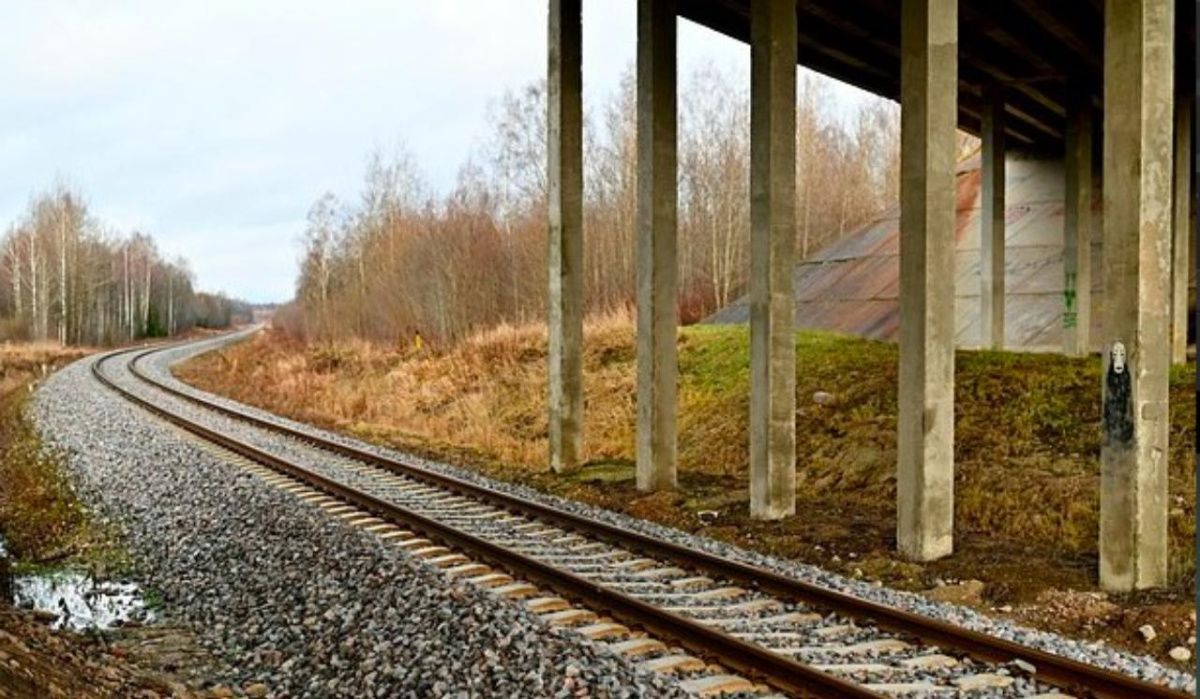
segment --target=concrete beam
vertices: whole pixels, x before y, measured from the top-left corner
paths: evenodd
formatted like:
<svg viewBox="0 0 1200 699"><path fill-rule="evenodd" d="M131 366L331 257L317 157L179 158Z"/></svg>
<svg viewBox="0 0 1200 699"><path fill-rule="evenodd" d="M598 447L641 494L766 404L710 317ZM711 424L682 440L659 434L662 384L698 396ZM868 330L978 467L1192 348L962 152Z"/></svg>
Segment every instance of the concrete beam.
<svg viewBox="0 0 1200 699"><path fill-rule="evenodd" d="M1100 580L1104 589L1119 591L1160 586L1167 582L1167 499L1170 246L1172 203L1174 0L1107 0L1105 29L1104 152L1104 358L1101 469Z"/></svg>
<svg viewBox="0 0 1200 699"><path fill-rule="evenodd" d="M583 387L582 382L583 267L582 195L583 187L582 150L582 47L581 0L550 0L548 42L548 100L549 286L548 309L549 351L549 446L551 467L556 473L578 468L582 452Z"/></svg>
<svg viewBox="0 0 1200 699"><path fill-rule="evenodd" d="M897 492L898 496L897 542L901 553L914 560L927 561L951 554L953 549L954 475L953 452L954 404L953 399L955 320L954 297L956 101L957 95L957 0L903 0L901 26L901 84L902 130L901 138L900 341Z"/></svg>
<svg viewBox="0 0 1200 699"><path fill-rule="evenodd" d="M1192 258L1190 258L1192 198L1192 117L1194 97L1182 94L1175 107L1174 171L1171 276L1171 361L1175 364L1182 364L1186 362L1188 318L1188 285Z"/></svg>
<svg viewBox="0 0 1200 699"><path fill-rule="evenodd" d="M980 346L999 350L1004 347L1006 286L1005 281L1005 178L1004 95L1002 86L990 85L985 88L981 130L982 160L980 266L981 296L980 323Z"/></svg>
<svg viewBox="0 0 1200 699"><path fill-rule="evenodd" d="M757 519L778 520L795 513L795 351L793 278L795 235L795 169L797 24L795 0L751 0L751 264L750 287L751 317L750 478L751 516Z"/></svg>
<svg viewBox="0 0 1200 699"><path fill-rule="evenodd" d="M639 0L637 26L637 144L638 172L637 237L637 488L645 492L676 487L677 405L677 189L676 0Z"/></svg>
<svg viewBox="0 0 1200 699"><path fill-rule="evenodd" d="M1084 93L1074 99L1068 114L1065 155L1065 201L1063 265L1064 273L1063 345L1065 354L1076 356L1086 355L1090 349L1092 271L1091 266L1091 246L1093 187L1093 112L1090 100Z"/></svg>

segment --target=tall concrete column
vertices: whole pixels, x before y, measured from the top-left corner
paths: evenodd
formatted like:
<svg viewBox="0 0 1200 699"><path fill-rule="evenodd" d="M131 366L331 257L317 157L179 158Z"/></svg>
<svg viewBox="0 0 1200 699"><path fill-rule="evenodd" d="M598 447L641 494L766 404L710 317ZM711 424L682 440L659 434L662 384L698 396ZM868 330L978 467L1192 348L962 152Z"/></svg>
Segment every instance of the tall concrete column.
<svg viewBox="0 0 1200 699"><path fill-rule="evenodd" d="M676 484L677 411L677 209L676 20L675 0L639 0L637 26L637 143L638 155L637 272L637 488L644 491L674 488Z"/></svg>
<svg viewBox="0 0 1200 699"><path fill-rule="evenodd" d="M981 225L980 256L981 302L980 315L980 346L999 350L1004 346L1006 289L1005 280L1005 175L1004 98L1002 86L992 85L985 89L981 131L982 150Z"/></svg>
<svg viewBox="0 0 1200 699"><path fill-rule="evenodd" d="M548 315L549 337L549 446L551 467L556 473L571 470L579 466L582 450L582 337L583 315L582 147L581 0L550 0L548 42L548 137L549 233L548 237L549 281Z"/></svg>
<svg viewBox="0 0 1200 699"><path fill-rule="evenodd" d="M957 110L957 0L902 0L901 96L902 114L901 154L900 305L901 310L897 480L898 504L897 542L901 553L915 560L928 561L950 554L953 548L954 475L953 450L954 406L953 402L955 318L954 300L955 162Z"/></svg>
<svg viewBox="0 0 1200 699"><path fill-rule="evenodd" d="M1093 112L1089 95L1079 95L1071 102L1066 132L1065 169L1065 208L1063 265L1064 271L1063 345L1065 354L1077 356L1086 355L1090 349L1092 271L1091 266L1091 243L1093 188Z"/></svg>
<svg viewBox="0 0 1200 699"><path fill-rule="evenodd" d="M795 0L751 0L751 270L750 289L751 311L750 479L751 517L758 519L779 519L795 513L795 354L793 276L795 236L795 165L797 24Z"/></svg>
<svg viewBox="0 0 1200 699"><path fill-rule="evenodd" d="M1193 97L1186 93L1180 95L1175 107L1173 218L1171 277L1171 358L1173 363L1182 365L1186 360L1188 317L1188 286L1191 263L1190 246L1192 235L1191 227L1192 147L1192 123Z"/></svg>
<svg viewBox="0 0 1200 699"><path fill-rule="evenodd" d="M1105 29L1104 202L1104 359L1101 470L1100 578L1102 588L1118 591L1160 586L1167 578L1167 497L1170 246L1172 208L1173 40L1174 0L1107 0Z"/></svg>

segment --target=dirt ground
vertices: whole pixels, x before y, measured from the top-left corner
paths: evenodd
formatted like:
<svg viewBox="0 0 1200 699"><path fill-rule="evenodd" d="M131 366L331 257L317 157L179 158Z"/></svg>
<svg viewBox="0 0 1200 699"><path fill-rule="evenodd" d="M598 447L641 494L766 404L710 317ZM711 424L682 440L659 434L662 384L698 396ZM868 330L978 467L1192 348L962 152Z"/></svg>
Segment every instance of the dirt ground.
<svg viewBox="0 0 1200 699"><path fill-rule="evenodd" d="M159 697L194 698L209 697L211 692L189 688L202 685L203 681L187 675L187 669L205 662L193 637L181 630L167 627L128 628L103 635L85 635L51 630L38 614L0 607L0 696L24 699L96 699L121 698L154 699Z"/></svg>
<svg viewBox="0 0 1200 699"><path fill-rule="evenodd" d="M688 328L680 338L680 483L677 491L647 495L634 489L632 329L625 318L589 324L585 342L586 464L577 472L563 477L545 471L544 335L535 329L500 329L447 351L384 348L357 343L306 345L274 332L179 367L180 377L198 386L303 421L479 470L485 474L769 553L963 604L1036 627L1108 643L1188 668L1168 655L1175 647L1194 647L1194 363L1172 373L1171 532L1171 585L1163 591L1110 596L1097 589L1099 360L1015 353L959 352L956 373L956 553L932 564L913 564L895 555L895 346L805 332L798 337L797 425L798 455L797 517L770 524L749 519L745 428L748 349L744 329ZM1156 630L1151 642L1138 630L1149 623Z"/></svg>

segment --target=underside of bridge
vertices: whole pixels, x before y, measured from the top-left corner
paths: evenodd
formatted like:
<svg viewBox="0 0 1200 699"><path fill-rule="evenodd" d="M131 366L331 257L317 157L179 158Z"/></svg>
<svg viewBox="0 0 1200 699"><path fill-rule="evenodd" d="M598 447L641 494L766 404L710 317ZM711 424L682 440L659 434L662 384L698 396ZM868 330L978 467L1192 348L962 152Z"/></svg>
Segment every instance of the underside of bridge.
<svg viewBox="0 0 1200 699"><path fill-rule="evenodd" d="M1005 132L1013 147L1062 154L1069 109L1081 96L1098 109L1103 106L1105 0L958 0L958 127L980 136L989 89L1005 85ZM899 101L901 93L901 7L905 4L896 0L796 0L798 60L801 65L886 98ZM751 0L678 0L678 15L742 42L750 41ZM1188 59L1176 61L1181 86L1193 84L1195 39L1194 5L1178 2L1175 38L1178 55Z"/></svg>
<svg viewBox="0 0 1200 699"><path fill-rule="evenodd" d="M1171 362L1184 359L1189 234L1195 217L1190 207L1195 21L1192 4L1155 0L638 0L637 100L638 146L638 486L646 490L676 487L676 455L676 22L682 16L751 46L751 215L749 319L751 328L750 464L751 513L770 520L794 514L795 438L794 266L796 65L801 65L901 103L901 187L898 240L900 373L897 481L897 546L912 559L931 560L953 552L954 474L953 454L956 244L956 127L981 136L978 269L979 337L982 346L1006 346L1006 151L1062 159L1063 350L1076 354L1098 345L1104 358L1101 476L1100 582L1112 590L1162 585L1167 575L1167 375ZM548 65L550 330L550 462L557 471L577 467L582 445L582 128L580 0L550 0ZM1094 212L1101 216L1102 255L1093 275L1091 236ZM1089 337L1093 287L1102 306L1101 338Z"/></svg>

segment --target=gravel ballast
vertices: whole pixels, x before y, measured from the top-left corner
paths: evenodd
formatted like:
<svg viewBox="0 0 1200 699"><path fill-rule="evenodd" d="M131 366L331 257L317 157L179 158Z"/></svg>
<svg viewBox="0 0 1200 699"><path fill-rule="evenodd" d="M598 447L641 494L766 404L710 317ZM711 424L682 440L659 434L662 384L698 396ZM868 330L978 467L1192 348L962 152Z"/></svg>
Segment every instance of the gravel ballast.
<svg viewBox="0 0 1200 699"><path fill-rule="evenodd" d="M75 363L46 380L36 394L33 413L47 441L65 450L84 497L100 515L120 522L144 583L161 596L163 618L190 626L219 662L212 680L245 691L280 696L412 697L439 696L573 696L582 691L592 696L681 696L672 680L639 669L569 631L553 629L526 611L465 583L455 583L435 569L383 543L378 537L343 523L265 483L174 428L147 415L95 381L91 374L92 357Z"/></svg>
<svg viewBox="0 0 1200 699"><path fill-rule="evenodd" d="M236 340L237 335L157 353L142 364L145 369L159 378L210 399L324 437L418 465L606 522L789 575L809 582L917 613L1142 679L1195 693L1196 682L1193 676L1164 666L1149 656L1141 656L1107 647L1102 643L1081 641L1021 626L1007 620L990 617L962 606L933 601L921 595L893 590L870 583L845 577L807 565L763 555L720 542L580 503L551 496L517 485L494 481L471 471L368 444L271 414L233 401L198 391L170 377L169 365Z"/></svg>

